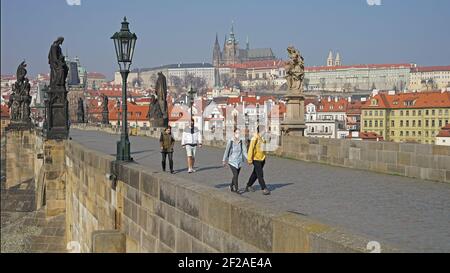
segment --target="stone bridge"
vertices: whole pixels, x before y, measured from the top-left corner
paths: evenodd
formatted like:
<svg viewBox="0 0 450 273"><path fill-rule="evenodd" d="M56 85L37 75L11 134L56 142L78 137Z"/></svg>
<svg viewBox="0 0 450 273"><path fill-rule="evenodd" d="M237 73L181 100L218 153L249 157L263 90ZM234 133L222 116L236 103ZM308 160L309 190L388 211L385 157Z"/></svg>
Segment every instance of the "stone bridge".
<svg viewBox="0 0 450 273"><path fill-rule="evenodd" d="M230 171L221 166L223 143L219 141L210 141L198 151L197 173L187 174L184 151L177 145L174 158L177 173L173 175L161 172L159 146L156 131L143 131L141 136L131 136L133 163L123 163L114 161L115 145L118 138L113 129L85 126L71 129L71 141L45 141L36 131L7 132L6 187L11 188L28 179L34 180L36 209L43 210L48 218L65 215L65 243L71 242L82 252L347 252L369 252L367 246L370 241L380 242L382 252L423 252L450 251L450 148L430 145L282 137L281 147L268 159L265 175L273 195L263 196L260 191L238 195L228 192L227 186L231 177ZM245 166L240 178L240 186L244 185L251 170Z"/></svg>

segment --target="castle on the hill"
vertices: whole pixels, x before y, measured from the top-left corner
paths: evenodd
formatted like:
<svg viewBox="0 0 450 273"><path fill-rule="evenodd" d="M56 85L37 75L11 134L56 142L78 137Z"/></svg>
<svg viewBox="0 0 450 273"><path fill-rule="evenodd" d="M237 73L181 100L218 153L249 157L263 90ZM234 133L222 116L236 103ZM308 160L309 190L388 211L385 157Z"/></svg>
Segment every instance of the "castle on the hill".
<svg viewBox="0 0 450 273"><path fill-rule="evenodd" d="M234 64L251 61L270 60L275 60L276 58L271 48L260 48L250 49L250 45L248 37L247 38L246 45L245 49L239 48L239 43L235 36L234 31L234 27L232 23L230 34L228 38L226 35L222 52L220 47L217 34L213 50L213 57L212 62L215 67L222 65L227 65Z"/></svg>

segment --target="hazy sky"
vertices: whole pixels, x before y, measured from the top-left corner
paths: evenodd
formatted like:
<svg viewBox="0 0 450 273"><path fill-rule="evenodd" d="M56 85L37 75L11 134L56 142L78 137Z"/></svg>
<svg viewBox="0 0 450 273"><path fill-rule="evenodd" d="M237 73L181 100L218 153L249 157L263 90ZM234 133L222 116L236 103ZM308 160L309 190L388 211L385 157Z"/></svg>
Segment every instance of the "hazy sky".
<svg viewBox="0 0 450 273"><path fill-rule="evenodd" d="M340 51L344 64L377 63L405 63L413 62L423 65L450 65L450 0L244 0L104 0L1 0L1 74L13 74L21 60L26 59L31 76L41 72L48 72L47 56L50 45L59 36L65 36L63 51L71 56L79 56L83 65L90 71L103 72L111 79L117 65L111 35L120 29L120 22L125 14L128 18L131 30L138 36L133 67L149 67L178 62L211 62L213 42L217 31L222 48L225 34L229 33L231 21L235 21L235 32L243 48L248 34L251 47L271 47L278 58L286 58L285 48L291 43L300 49L305 58L306 65L323 65L330 49ZM375 3L381 1L381 5L369 5L368 2ZM80 5L69 5L68 2L75 3L80 1Z"/></svg>

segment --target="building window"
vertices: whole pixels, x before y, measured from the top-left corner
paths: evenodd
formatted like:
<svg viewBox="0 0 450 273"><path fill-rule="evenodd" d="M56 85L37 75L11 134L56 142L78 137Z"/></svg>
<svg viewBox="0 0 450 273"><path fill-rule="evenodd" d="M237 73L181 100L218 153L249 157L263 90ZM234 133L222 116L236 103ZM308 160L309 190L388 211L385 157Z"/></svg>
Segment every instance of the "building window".
<svg viewBox="0 0 450 273"><path fill-rule="evenodd" d="M374 115L377 116L378 116L378 111L374 111Z"/></svg>
<svg viewBox="0 0 450 273"><path fill-rule="evenodd" d="M418 113L419 116L423 115L422 114L421 110L419 110Z"/></svg>
<svg viewBox="0 0 450 273"><path fill-rule="evenodd" d="M407 120L406 123L406 127L409 127L409 120Z"/></svg>
<svg viewBox="0 0 450 273"><path fill-rule="evenodd" d="M414 116L416 115L416 111L414 109L412 112L413 117Z"/></svg>
<svg viewBox="0 0 450 273"><path fill-rule="evenodd" d="M418 127L421 127L422 126L421 121L422 120L418 120Z"/></svg>
<svg viewBox="0 0 450 273"><path fill-rule="evenodd" d="M425 113L425 115L429 115L429 110L426 110Z"/></svg>
<svg viewBox="0 0 450 273"><path fill-rule="evenodd" d="M375 120L375 127L378 127L378 122L379 121Z"/></svg>
<svg viewBox="0 0 450 273"><path fill-rule="evenodd" d="M409 116L409 111L407 109L406 114L406 116Z"/></svg>
<svg viewBox="0 0 450 273"><path fill-rule="evenodd" d="M433 108L432 113L433 117L435 114L435 110Z"/></svg>
<svg viewBox="0 0 450 273"><path fill-rule="evenodd" d="M439 115L442 115L442 109L439 109Z"/></svg>
<svg viewBox="0 0 450 273"><path fill-rule="evenodd" d="M429 127L429 120L426 120L425 125L427 127Z"/></svg>
<svg viewBox="0 0 450 273"><path fill-rule="evenodd" d="M418 135L419 137L423 134L422 133L421 131L418 131Z"/></svg>
<svg viewBox="0 0 450 273"><path fill-rule="evenodd" d="M416 136L416 132L414 131L412 131L412 136L416 137L414 136Z"/></svg>
<svg viewBox="0 0 450 273"><path fill-rule="evenodd" d="M381 120L380 123L380 127L383 127L383 120Z"/></svg>
<svg viewBox="0 0 450 273"><path fill-rule="evenodd" d="M400 123L400 127L403 127L403 120L401 120Z"/></svg>
<svg viewBox="0 0 450 273"><path fill-rule="evenodd" d="M372 125L372 120L370 120L369 123L369 127L372 127L373 123Z"/></svg>
<svg viewBox="0 0 450 273"><path fill-rule="evenodd" d="M400 136L403 136L403 131L400 131Z"/></svg>
<svg viewBox="0 0 450 273"><path fill-rule="evenodd" d="M364 127L367 127L368 123L366 119L364 122Z"/></svg>
<svg viewBox="0 0 450 273"><path fill-rule="evenodd" d="M406 135L408 138L409 134L409 131L406 131Z"/></svg>
<svg viewBox="0 0 450 273"><path fill-rule="evenodd" d="M373 112L372 114L372 111L369 111L369 116L372 116Z"/></svg>
<svg viewBox="0 0 450 273"><path fill-rule="evenodd" d="M403 111L401 109L400 114L400 116L403 116Z"/></svg>
<svg viewBox="0 0 450 273"><path fill-rule="evenodd" d="M391 121L391 126L394 127L395 127L395 121Z"/></svg>
<svg viewBox="0 0 450 273"><path fill-rule="evenodd" d="M435 127L435 120L432 120L432 127Z"/></svg>

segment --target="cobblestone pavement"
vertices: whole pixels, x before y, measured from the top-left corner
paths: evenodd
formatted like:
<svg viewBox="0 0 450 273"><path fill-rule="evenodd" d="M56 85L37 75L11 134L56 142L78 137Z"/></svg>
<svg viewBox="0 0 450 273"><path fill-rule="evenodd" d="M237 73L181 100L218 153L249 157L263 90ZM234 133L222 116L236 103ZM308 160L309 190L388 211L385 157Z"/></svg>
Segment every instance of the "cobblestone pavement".
<svg viewBox="0 0 450 273"><path fill-rule="evenodd" d="M260 191L243 194L242 198L248 198L262 203L267 206L309 216L322 222L341 227L353 233L384 242L408 252L434 252L439 251L450 252L450 184L438 183L410 178L293 160L269 156L265 169L265 179L273 193L269 196L263 196ZM212 147L205 147L198 149L196 165L197 172L189 175L186 170L185 152L177 142L174 155L175 170L185 178L226 191L231 178L231 171L221 165L223 150ZM130 137L132 154L136 162L156 170L161 170L161 161L158 140L145 137ZM120 137L102 132L74 130L70 133L74 141L81 143L87 147L111 155L115 155L116 142ZM244 187L250 174L250 167L245 166L240 176L240 188Z"/></svg>
<svg viewBox="0 0 450 273"><path fill-rule="evenodd" d="M1 253L22 253L39 252L46 253L55 252L57 253L66 252L65 237L65 220L64 215L50 218L45 217L44 207L36 212L34 180L25 181L18 185L7 190L5 184L6 180L5 173L5 160L2 159L0 172L1 178L0 184L1 192L0 230L1 236Z"/></svg>

